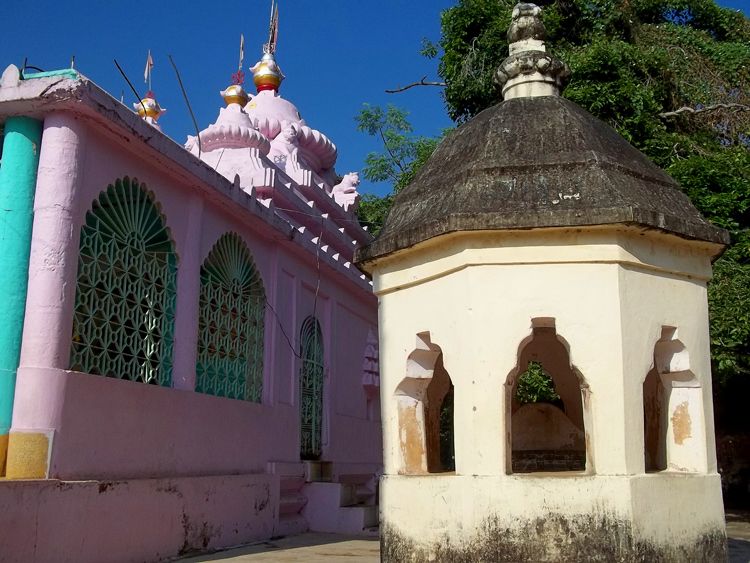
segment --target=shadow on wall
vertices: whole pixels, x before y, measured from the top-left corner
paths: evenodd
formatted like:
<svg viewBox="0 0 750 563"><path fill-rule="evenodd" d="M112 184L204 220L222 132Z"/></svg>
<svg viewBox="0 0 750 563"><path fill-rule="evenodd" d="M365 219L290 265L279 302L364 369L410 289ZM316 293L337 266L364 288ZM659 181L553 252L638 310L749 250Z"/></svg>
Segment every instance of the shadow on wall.
<svg viewBox="0 0 750 563"><path fill-rule="evenodd" d="M703 416L703 401L701 384L691 370L688 350L677 337L677 328L664 326L654 349L654 363L643 384L645 471L650 472L664 471L699 472L707 471L705 426Z"/></svg>
<svg viewBox="0 0 750 563"><path fill-rule="evenodd" d="M406 375L396 390L400 439L400 446L402 457L400 474L421 474L451 471L455 468L453 445L453 384L444 366L442 350L430 341L430 332L418 333L415 350L407 358Z"/></svg>

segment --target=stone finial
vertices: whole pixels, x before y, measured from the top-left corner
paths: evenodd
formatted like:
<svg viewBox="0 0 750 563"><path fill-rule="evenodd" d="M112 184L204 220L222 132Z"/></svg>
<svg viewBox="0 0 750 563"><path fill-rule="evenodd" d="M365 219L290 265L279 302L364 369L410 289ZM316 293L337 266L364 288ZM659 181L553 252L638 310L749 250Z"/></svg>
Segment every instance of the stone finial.
<svg viewBox="0 0 750 563"><path fill-rule="evenodd" d="M0 88L8 88L15 87L19 84L21 79L21 75L19 69L15 65L11 64L4 70L0 79Z"/></svg>
<svg viewBox="0 0 750 563"><path fill-rule="evenodd" d="M158 129L161 129L157 123L160 116L168 111L160 106L153 91L149 90L141 101L133 104L134 109L142 119Z"/></svg>
<svg viewBox="0 0 750 563"><path fill-rule="evenodd" d="M238 104L243 108L249 101L249 97L241 83L234 83L219 93L223 98L227 106L234 104Z"/></svg>
<svg viewBox="0 0 750 563"><path fill-rule="evenodd" d="M510 27L508 31L509 55L501 64L496 74L496 81L501 87L504 100L521 97L559 96L567 83L570 75L569 67L563 62L546 53L546 47L544 41L546 37L546 30L541 19L541 8L535 4L519 3L513 9Z"/></svg>

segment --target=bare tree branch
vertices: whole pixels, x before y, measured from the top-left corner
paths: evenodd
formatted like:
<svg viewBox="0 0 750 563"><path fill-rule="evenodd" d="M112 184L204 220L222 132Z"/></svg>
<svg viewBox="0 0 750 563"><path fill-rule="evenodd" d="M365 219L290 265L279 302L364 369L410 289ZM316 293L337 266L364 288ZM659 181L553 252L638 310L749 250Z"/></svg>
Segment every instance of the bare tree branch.
<svg viewBox="0 0 750 563"><path fill-rule="evenodd" d="M660 113L658 116L664 118L677 116L684 113L696 114L724 109L734 111L750 111L750 106L734 103L721 103L697 109L685 106L670 112Z"/></svg>
<svg viewBox="0 0 750 563"><path fill-rule="evenodd" d="M402 92L416 86L437 86L444 87L448 85L444 82L440 82L426 81L427 76L423 76L421 80L417 82L412 83L405 86L394 89L386 89L385 92L390 94Z"/></svg>

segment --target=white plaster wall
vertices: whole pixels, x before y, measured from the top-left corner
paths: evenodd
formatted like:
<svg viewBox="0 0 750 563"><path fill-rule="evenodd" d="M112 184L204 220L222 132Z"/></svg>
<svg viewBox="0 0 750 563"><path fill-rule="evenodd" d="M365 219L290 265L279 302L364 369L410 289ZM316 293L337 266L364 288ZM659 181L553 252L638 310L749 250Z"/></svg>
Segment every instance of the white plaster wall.
<svg viewBox="0 0 750 563"><path fill-rule="evenodd" d="M709 361L705 280L710 275L709 246L659 234L624 228L533 231L510 233L469 233L440 237L377 263L373 269L375 289L380 299L381 362L386 474L397 474L401 466L398 421L394 392L405 374L406 358L415 346L417 333L429 330L432 343L441 347L445 366L455 386L455 427L456 473L493 476L505 472L507 434L504 383L517 362L518 346L530 335L532 318L554 317L557 335L569 345L570 359L590 387L584 405L589 461L587 470L602 474L629 474L643 470L643 410L639 390L653 356L653 345L659 337L662 324L685 324L685 344L696 351L696 369L706 374Z"/></svg>
<svg viewBox="0 0 750 563"><path fill-rule="evenodd" d="M596 459L597 472L614 473L624 472L624 445L621 373L619 309L617 303L618 267L605 263L547 263L503 264L488 256L484 265L475 265L440 275L438 260L433 271L422 270L423 277L437 276L424 283L395 291L381 293L381 369L385 440L385 473L398 473L401 464L397 416L393 394L405 372L406 358L414 347L416 333L430 331L431 341L441 347L445 366L455 386L455 428L456 472L460 474L495 475L504 473L506 465L505 381L516 365L519 346L531 333L531 319L537 317L554 317L558 334L570 344L571 358L591 387L593 426L602 432L595 436L590 426L586 428ZM376 279L378 292L383 290L382 278ZM452 249L447 245L441 248L448 254Z"/></svg>
<svg viewBox="0 0 750 563"><path fill-rule="evenodd" d="M677 327L676 337L685 345L689 355L690 369L702 387L702 412L691 412L692 437L680 449L690 448L692 458L701 472L717 472L711 386L709 329L706 281L677 274L659 275L629 267L621 267L620 272L621 315L623 338L626 410L630 413L628 424L627 463L629 473L640 473L644 471L643 439L643 383L648 372L654 365L654 346L660 338L663 326ZM670 444L673 434L671 424L666 438ZM696 257L696 261L708 262L708 257ZM681 390L675 389L677 395Z"/></svg>
<svg viewBox="0 0 750 563"><path fill-rule="evenodd" d="M380 305L381 371L385 469L380 498L386 528L424 547L448 540L459 543L469 541L489 521L513 529L556 512L572 520L590 518L603 526L612 517L641 538L663 546L683 546L723 528L723 511L713 443L705 446L703 474L644 474L642 383L653 362L654 347L665 325L678 327L678 337L690 351L690 367L710 391L706 282L711 274L710 257L718 247L627 227L603 228L492 233L463 233L436 238L371 265ZM589 388L583 395L585 431L588 447L587 473L506 475L509 436L505 382L516 365L519 346L531 335L533 318L554 318L557 334L569 348L571 362L580 372ZM445 367L455 386L455 439L456 475L399 475L402 465L395 391L405 374L407 357L416 346L416 334L429 330L431 343L441 348ZM711 394L703 393L706 434L713 436ZM660 509L650 510L655 498Z"/></svg>

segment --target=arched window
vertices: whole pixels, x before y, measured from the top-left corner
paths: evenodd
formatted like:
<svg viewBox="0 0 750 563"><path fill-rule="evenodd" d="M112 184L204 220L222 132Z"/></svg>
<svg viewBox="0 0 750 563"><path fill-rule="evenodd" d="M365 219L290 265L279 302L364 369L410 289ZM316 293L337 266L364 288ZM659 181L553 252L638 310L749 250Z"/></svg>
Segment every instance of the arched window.
<svg viewBox="0 0 750 563"><path fill-rule="evenodd" d="M123 177L103 191L87 214L81 231L70 365L71 370L152 384L171 385L177 258L164 219L144 185L133 178Z"/></svg>
<svg viewBox="0 0 750 563"><path fill-rule="evenodd" d="M431 342L430 332L418 333L416 348L408 357L405 377L396 390L402 467L399 473L406 474L421 474L451 471L455 470L454 444L453 384L443 364L443 355L440 347Z"/></svg>
<svg viewBox="0 0 750 563"><path fill-rule="evenodd" d="M198 350L196 368L196 391L228 398L260 402L262 395L264 339L265 294L262 281L248 248L238 235L230 233L222 236L216 243L201 267L201 279Z"/></svg>
<svg viewBox="0 0 750 563"><path fill-rule="evenodd" d="M323 338L319 323L315 317L311 316L305 319L300 330L300 355L301 359L300 380L300 448L301 459L318 459L322 452L323 395L324 373L324 359Z"/></svg>
<svg viewBox="0 0 750 563"><path fill-rule="evenodd" d="M677 328L664 326L654 349L654 365L645 378L643 385L644 429L644 451L645 471L650 472L663 471L697 472L707 470L705 421L703 415L702 388L695 374L691 371L688 350L677 337Z"/></svg>
<svg viewBox="0 0 750 563"><path fill-rule="evenodd" d="M587 453L582 394L587 390L580 373L571 365L567 347L556 332L554 319L548 318L532 319L532 335L520 345L517 364L506 384L507 402L510 406L509 415L506 419L510 426L511 447L508 471L515 473L550 471L582 471L586 469Z"/></svg>

